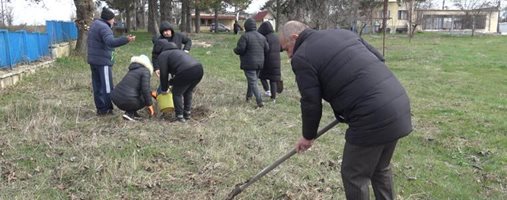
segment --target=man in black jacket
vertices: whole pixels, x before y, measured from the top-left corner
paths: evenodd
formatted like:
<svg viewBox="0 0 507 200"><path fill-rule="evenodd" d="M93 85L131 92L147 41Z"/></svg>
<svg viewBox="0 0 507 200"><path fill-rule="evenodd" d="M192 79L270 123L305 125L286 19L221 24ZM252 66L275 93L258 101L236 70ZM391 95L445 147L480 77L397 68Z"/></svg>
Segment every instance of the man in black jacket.
<svg viewBox="0 0 507 200"><path fill-rule="evenodd" d="M296 144L297 151L302 152L310 148L316 135L322 112L322 98L330 103L336 117L349 126L346 132L341 173L347 199L369 199L368 183L371 182L376 199L395 199L390 162L398 139L407 135L412 131L410 106L408 97L405 90L394 75L383 62L383 59L378 52L355 34L347 30L338 29L317 31L309 28L305 24L295 21L289 21L283 26L280 40L282 47L292 59L291 63L301 95L302 127L302 136Z"/></svg>
<svg viewBox="0 0 507 200"><path fill-rule="evenodd" d="M235 35L239 33L241 31L241 27L236 19L233 25L233 30Z"/></svg>
<svg viewBox="0 0 507 200"><path fill-rule="evenodd" d="M263 68L265 55L269 53L269 45L266 39L263 35L256 31L256 24L254 19L250 18L245 21L244 26L246 31L240 38L237 43L237 47L234 49L235 54L240 55L240 67L244 72L247 79L247 89L246 100L248 101L254 96L255 96L258 107L263 107L261 96L257 86L257 81L260 70Z"/></svg>
<svg viewBox="0 0 507 200"><path fill-rule="evenodd" d="M161 47L162 51L158 58L158 62L160 69L160 86L162 93L167 93L169 88L169 82L171 83L172 87L173 101L175 108L175 114L178 121L183 122L190 119L192 107L193 90L201 80L203 76L203 67L199 62L177 47L175 43L163 39L156 41L156 45ZM171 75L174 77L169 81L168 80Z"/></svg>
<svg viewBox="0 0 507 200"><path fill-rule="evenodd" d="M184 34L179 32L175 32L173 27L169 22L165 21L164 20L161 24L159 29L160 35L159 37L153 40L153 44L154 44L152 51L152 60L155 72L158 77L160 77L160 72L157 58L162 51L161 48L156 45L157 40L164 39L168 41L168 42L172 42L176 44L178 50L179 49L183 49L184 52L189 53L190 49L191 49L192 43L191 39Z"/></svg>

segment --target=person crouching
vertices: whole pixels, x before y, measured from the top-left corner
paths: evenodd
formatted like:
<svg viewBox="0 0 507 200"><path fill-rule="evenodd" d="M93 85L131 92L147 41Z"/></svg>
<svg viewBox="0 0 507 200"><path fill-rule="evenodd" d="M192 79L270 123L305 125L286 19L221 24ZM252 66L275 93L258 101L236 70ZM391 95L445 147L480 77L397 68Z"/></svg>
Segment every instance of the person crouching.
<svg viewBox="0 0 507 200"><path fill-rule="evenodd" d="M149 58L145 55L131 57L131 62L128 68L129 70L125 76L112 92L112 101L118 108L125 111L122 117L126 120L133 121L139 120L142 117L136 112L145 106L151 117L155 114L154 111L150 86L150 81L153 71L153 67Z"/></svg>
<svg viewBox="0 0 507 200"><path fill-rule="evenodd" d="M192 107L193 90L201 80L203 76L203 68L201 64L187 53L177 47L175 43L163 39L157 41L155 45L159 45L161 47L162 51L158 57L158 62L160 69L160 88L163 94L169 92L169 85L173 85L171 90L173 97L173 101L175 109L175 115L178 122L185 122L190 119ZM171 80L168 80L169 75L173 77Z"/></svg>

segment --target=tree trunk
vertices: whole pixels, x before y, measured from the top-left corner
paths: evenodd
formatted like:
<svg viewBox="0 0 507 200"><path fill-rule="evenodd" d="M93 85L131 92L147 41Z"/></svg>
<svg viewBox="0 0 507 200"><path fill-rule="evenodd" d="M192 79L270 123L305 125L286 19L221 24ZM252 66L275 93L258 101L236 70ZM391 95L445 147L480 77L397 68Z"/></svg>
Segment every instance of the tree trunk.
<svg viewBox="0 0 507 200"><path fill-rule="evenodd" d="M172 0L160 0L160 21L168 21L169 23L173 23L172 18Z"/></svg>
<svg viewBox="0 0 507 200"><path fill-rule="evenodd" d="M416 24L414 24L414 25L411 31L412 31L411 36L410 38L409 36L409 42L411 42L411 38L412 39L416 29L418 25Z"/></svg>
<svg viewBox="0 0 507 200"><path fill-rule="evenodd" d="M148 0L148 32L152 34L153 38L154 37L158 36L159 32L158 34L157 20L156 20L158 17L157 10L158 12L157 5L157 0Z"/></svg>
<svg viewBox="0 0 507 200"><path fill-rule="evenodd" d="M199 0L196 0L195 5L195 19L194 23L195 21L194 27L195 25L195 33L199 33L200 31L200 13Z"/></svg>
<svg viewBox="0 0 507 200"><path fill-rule="evenodd" d="M280 0L276 0L276 10L275 19L276 17L275 21L276 19L275 24L275 32L278 32L280 23L281 18L280 20Z"/></svg>
<svg viewBox="0 0 507 200"><path fill-rule="evenodd" d="M131 24L132 24L132 28L135 32L137 29L137 19L138 1L136 0L133 3L133 8L132 15L133 13L132 19L133 17Z"/></svg>
<svg viewBox="0 0 507 200"><path fill-rule="evenodd" d="M359 4L359 0L352 0L353 15L351 21L351 29L352 31L357 33L357 26L358 16Z"/></svg>
<svg viewBox="0 0 507 200"><path fill-rule="evenodd" d="M214 32L217 33L218 31L218 6L214 8Z"/></svg>
<svg viewBox="0 0 507 200"><path fill-rule="evenodd" d="M387 28L387 18L388 8L387 10L388 4L388 0L384 0L383 5L383 10L382 27L382 42L383 40L382 49L382 54L385 58L385 36Z"/></svg>
<svg viewBox="0 0 507 200"><path fill-rule="evenodd" d="M367 25L367 23L362 23L360 28L359 31L359 36L362 37L363 32L365 28Z"/></svg>
<svg viewBox="0 0 507 200"><path fill-rule="evenodd" d="M0 0L1 6L0 4L1 8L0 6L1 11L0 16L2 18L1 21L2 19L1 23L1 27L4 27L5 25L5 16L4 18L5 14L4 5L4 1L2 0Z"/></svg>
<svg viewBox="0 0 507 200"><path fill-rule="evenodd" d="M146 28L145 23L145 10L146 0L139 0L139 4L138 4L136 13L137 17L136 18L136 25L137 27L142 29Z"/></svg>
<svg viewBox="0 0 507 200"><path fill-rule="evenodd" d="M93 15L95 8L93 0L74 0L74 3L76 7L76 20L75 20L78 30L78 38L77 40L75 52L79 54L83 54L86 55L87 49L86 43L87 43L88 30L93 20Z"/></svg>
<svg viewBox="0 0 507 200"><path fill-rule="evenodd" d="M187 9L186 9L188 2L188 0L183 0L182 3L181 12L180 29L182 31L186 30L186 20L187 14L186 16Z"/></svg>
<svg viewBox="0 0 507 200"><path fill-rule="evenodd" d="M131 23L131 14L130 16L131 11L130 10L132 9L126 9L125 12L126 22L125 20L126 24L127 32L130 32L131 28L132 30Z"/></svg>
<svg viewBox="0 0 507 200"><path fill-rule="evenodd" d="M476 14L472 15L472 37L474 37L475 33L475 27L476 21L475 23L476 19L475 15Z"/></svg>
<svg viewBox="0 0 507 200"><path fill-rule="evenodd" d="M186 25L185 25L186 27L185 32L190 33L191 33L191 20L192 22L191 15L191 9L190 2L191 1L187 0L186 9Z"/></svg>
<svg viewBox="0 0 507 200"><path fill-rule="evenodd" d="M408 18L407 29L407 33L409 37L409 42L413 35L414 31L412 31L414 22L413 17L412 18L414 11L414 0L410 0L408 3L407 8L408 14L407 12Z"/></svg>

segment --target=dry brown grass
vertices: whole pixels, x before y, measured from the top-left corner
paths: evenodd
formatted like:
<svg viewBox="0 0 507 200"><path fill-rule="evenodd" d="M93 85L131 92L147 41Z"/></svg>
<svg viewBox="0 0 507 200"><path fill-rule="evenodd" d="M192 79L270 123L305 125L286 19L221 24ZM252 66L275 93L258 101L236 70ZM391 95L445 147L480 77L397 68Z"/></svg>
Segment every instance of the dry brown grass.
<svg viewBox="0 0 507 200"><path fill-rule="evenodd" d="M237 57L231 52L239 36L204 34L192 36L195 40L207 41L212 47L195 47L191 53L204 64L205 76L195 92L194 119L185 124L168 122L163 116L134 123L123 121L118 109L113 117L96 117L93 105L89 67L81 58L73 57L58 60L55 67L39 71L12 88L0 92L0 199L224 199L237 183L242 183L291 149L300 135L299 96L289 64L283 60L283 73L286 89L275 104L267 103L263 109L256 109L254 103L244 103L245 81ZM489 94L485 88L468 83L472 81L485 85L498 81L498 96L505 97L505 76L505 68L492 68L493 73L471 66L458 68L465 73L453 73L453 62L438 60L446 57L432 56L429 48L449 52L439 43L465 45L471 42L478 46L486 40L500 40L496 37L462 41L441 36L422 36L413 40L418 49L403 47L404 38L390 38L399 42L401 46L394 45L387 62L406 86L412 99L415 132L400 142L393 162L399 199L502 199L506 197L505 138L505 123L498 110L504 110L505 100ZM345 125L339 125L321 138L309 152L294 156L239 195L237 199L344 199L340 175L339 175ZM117 49L117 62L114 68L114 79L117 83L125 73L130 55L149 54L151 45L148 34L138 33L137 43ZM322 125L332 121L330 109L326 105ZM153 80L153 89L158 84ZM454 47L455 51L465 48Z"/></svg>

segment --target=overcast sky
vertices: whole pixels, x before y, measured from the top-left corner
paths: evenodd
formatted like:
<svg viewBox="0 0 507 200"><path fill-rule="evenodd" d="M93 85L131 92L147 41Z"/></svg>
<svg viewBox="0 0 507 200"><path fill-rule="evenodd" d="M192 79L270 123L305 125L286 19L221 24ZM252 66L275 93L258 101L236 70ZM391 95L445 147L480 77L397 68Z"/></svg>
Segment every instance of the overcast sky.
<svg viewBox="0 0 507 200"><path fill-rule="evenodd" d="M269 0L253 0L251 4L249 6L245 11L248 13L256 13L263 5L264 7L264 4Z"/></svg>
<svg viewBox="0 0 507 200"><path fill-rule="evenodd" d="M71 18L75 16L75 8L73 0L43 0L43 2L38 4L29 2L25 0L12 0L11 3L5 4L14 10L14 17L13 24L16 25L22 24L35 25L44 25L46 20L57 20L70 21ZM247 8L246 12L251 13L255 13L264 5L267 0L253 0L251 5Z"/></svg>
<svg viewBox="0 0 507 200"><path fill-rule="evenodd" d="M6 6L12 7L14 16L13 23L15 25L23 24L25 23L29 25L39 24L45 24L45 20L57 20L70 21L71 17L75 16L75 8L73 0L44 0L43 3L36 4L25 0L13 0Z"/></svg>
<svg viewBox="0 0 507 200"><path fill-rule="evenodd" d="M11 0L11 2L7 4L8 7L12 7L14 11L14 19L13 23L17 25L25 23L29 25L38 24L45 24L45 20L58 20L69 21L75 14L75 8L73 0L43 0L42 3L36 4L26 0ZM255 13L269 0L252 0L252 4L246 9L246 12L251 13ZM431 0L437 8L440 8L443 0ZM447 0L445 4L451 7L453 3L451 0ZM502 7L506 6L506 0L502 0ZM2 0L5 2L7 0Z"/></svg>

